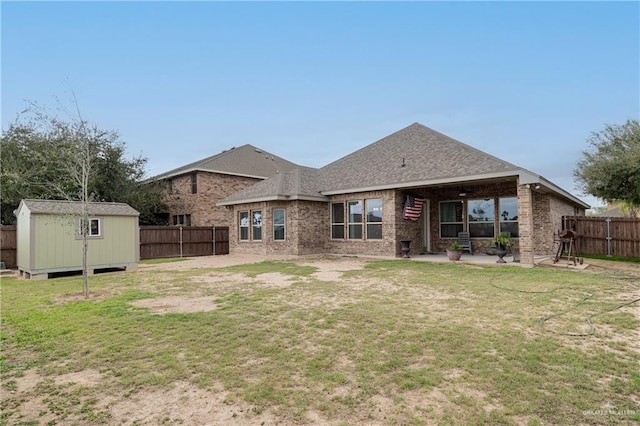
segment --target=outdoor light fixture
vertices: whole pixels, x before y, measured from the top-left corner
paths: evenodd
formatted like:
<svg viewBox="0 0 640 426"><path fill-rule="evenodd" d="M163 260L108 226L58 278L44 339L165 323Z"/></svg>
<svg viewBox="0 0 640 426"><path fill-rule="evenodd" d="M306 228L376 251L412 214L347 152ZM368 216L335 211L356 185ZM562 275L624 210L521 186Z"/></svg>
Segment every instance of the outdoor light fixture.
<svg viewBox="0 0 640 426"><path fill-rule="evenodd" d="M539 190L540 189L540 185L538 184L536 184L535 187L536 190Z"/></svg>
<svg viewBox="0 0 640 426"><path fill-rule="evenodd" d="M461 188L458 195L460 196L458 197L466 197L467 193L467 191L463 188L465 187L461 187Z"/></svg>

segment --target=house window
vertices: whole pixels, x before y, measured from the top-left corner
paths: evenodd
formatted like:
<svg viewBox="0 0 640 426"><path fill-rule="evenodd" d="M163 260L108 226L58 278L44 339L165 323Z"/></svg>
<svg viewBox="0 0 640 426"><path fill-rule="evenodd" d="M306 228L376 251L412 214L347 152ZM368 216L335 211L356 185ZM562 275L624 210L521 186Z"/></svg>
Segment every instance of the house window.
<svg viewBox="0 0 640 426"><path fill-rule="evenodd" d="M252 211L252 239L255 240L261 240L262 238L262 215L261 211L257 210L256 211Z"/></svg>
<svg viewBox="0 0 640 426"><path fill-rule="evenodd" d="M331 208L331 239L344 239L344 203L332 203Z"/></svg>
<svg viewBox="0 0 640 426"><path fill-rule="evenodd" d="M367 239L382 239L382 199L369 199L365 201L366 213L366 235Z"/></svg>
<svg viewBox="0 0 640 426"><path fill-rule="evenodd" d="M249 211L243 211L239 213L239 240L244 241L249 240Z"/></svg>
<svg viewBox="0 0 640 426"><path fill-rule="evenodd" d="M440 234L441 238L457 238L459 232L463 232L463 201L452 201L448 202L440 202Z"/></svg>
<svg viewBox="0 0 640 426"><path fill-rule="evenodd" d="M467 208L469 232L471 237L493 237L495 232L495 203L493 199L481 199L477 200L469 200L467 204Z"/></svg>
<svg viewBox="0 0 640 426"><path fill-rule="evenodd" d="M285 209L273 209L273 230L274 240L279 241L285 240Z"/></svg>
<svg viewBox="0 0 640 426"><path fill-rule="evenodd" d="M261 210L253 210L249 211L239 211L239 241L247 241L251 240L258 241L262 240L262 214Z"/></svg>
<svg viewBox="0 0 640 426"><path fill-rule="evenodd" d="M360 200L357 201L348 201L347 205L348 211L348 239L363 239L363 202Z"/></svg>
<svg viewBox="0 0 640 426"><path fill-rule="evenodd" d="M86 220L86 235L89 237L99 237L102 235L101 230L101 219L95 218L90 218ZM78 233L80 236L84 234L85 230L83 226L84 220L80 219L78 226Z"/></svg>
<svg viewBox="0 0 640 426"><path fill-rule="evenodd" d="M197 173L193 173L191 176L191 192L192 194L196 194L197 192Z"/></svg>
<svg viewBox="0 0 640 426"><path fill-rule="evenodd" d="M189 214L183 214L179 215L173 215L172 217L172 221L174 226L191 226L191 215Z"/></svg>
<svg viewBox="0 0 640 426"><path fill-rule="evenodd" d="M499 219L500 221L499 225L500 233L510 233L511 237L519 237L518 214L518 206L517 197L508 197L506 198L500 198L498 202Z"/></svg>

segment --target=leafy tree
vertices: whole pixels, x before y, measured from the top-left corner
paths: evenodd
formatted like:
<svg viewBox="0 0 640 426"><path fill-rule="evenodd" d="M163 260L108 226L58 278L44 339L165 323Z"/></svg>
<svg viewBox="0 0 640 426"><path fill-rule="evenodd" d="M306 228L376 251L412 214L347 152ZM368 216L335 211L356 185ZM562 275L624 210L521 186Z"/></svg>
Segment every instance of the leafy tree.
<svg viewBox="0 0 640 426"><path fill-rule="evenodd" d="M7 128L0 138L0 219L2 224L15 224L14 212L22 198L47 199L82 199L79 181L74 178L69 168L70 164L77 165L77 155L78 143L84 139L88 143L83 152L92 163L86 187L87 197L93 201L122 202L130 205L140 212L140 224L156 224L161 222L157 214L167 210L162 201L160 189L152 184L141 184L144 175L147 159L140 156L126 159L126 145L121 141L117 132L103 130L81 119L61 120L33 104L30 109Z"/></svg>
<svg viewBox="0 0 640 426"><path fill-rule="evenodd" d="M628 120L624 125L608 125L601 132L594 132L588 140L590 148L583 152L583 157L577 164L574 175L582 190L599 198L610 201L616 200L626 202L633 206L640 206L640 123L636 120Z"/></svg>

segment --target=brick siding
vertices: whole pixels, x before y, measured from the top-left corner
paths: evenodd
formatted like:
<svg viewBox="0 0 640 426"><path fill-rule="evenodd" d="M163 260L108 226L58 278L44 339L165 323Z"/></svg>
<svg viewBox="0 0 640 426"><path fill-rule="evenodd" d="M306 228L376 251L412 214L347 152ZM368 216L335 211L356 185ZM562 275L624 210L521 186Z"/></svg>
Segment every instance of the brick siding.
<svg viewBox="0 0 640 426"><path fill-rule="evenodd" d="M191 214L191 226L230 226L232 221L232 209L216 206L216 203L236 192L254 184L260 179L206 172L197 172L197 192L192 195L191 174L182 175L172 178L171 191L167 188L164 195L164 200L169 209L170 223L174 215Z"/></svg>
<svg viewBox="0 0 640 426"><path fill-rule="evenodd" d="M264 254L269 255L296 255L317 254L326 253L326 234L329 226L326 214L326 203L310 201L295 200L290 202L274 201L236 205L233 209L233 220L230 229L230 253ZM258 241L251 240L245 241L239 241L239 213L243 211L254 211L259 209L262 213L262 239ZM273 209L285 209L285 241L274 240L273 223Z"/></svg>
<svg viewBox="0 0 640 426"><path fill-rule="evenodd" d="M458 195L460 188L423 188L409 191L401 190L389 190L337 195L332 197L330 203L306 201L277 201L239 205L230 210L231 214L230 247L232 252L264 254L300 255L325 253L367 256L401 256L401 240L411 240L411 254L424 253L424 212L417 221L403 219L403 204L407 194L429 200L430 245L433 252L443 252L456 238L440 238L440 202L451 201L465 202L463 213L464 229L468 229L466 207L466 200L491 198L495 200L497 208L499 197L518 197L519 237L513 237L515 246L521 252L521 263L533 265L534 254L550 255L553 248L554 234L560 226L561 216L580 213L571 203L555 196L527 188L514 181L465 187L469 196L462 198ZM331 239L331 203L382 198L383 207L382 240L364 240ZM263 241L239 241L238 227L239 211L261 210L263 215ZM286 212L286 241L273 241L272 212L273 208L284 208ZM482 253L489 247L492 238L471 238L474 252Z"/></svg>

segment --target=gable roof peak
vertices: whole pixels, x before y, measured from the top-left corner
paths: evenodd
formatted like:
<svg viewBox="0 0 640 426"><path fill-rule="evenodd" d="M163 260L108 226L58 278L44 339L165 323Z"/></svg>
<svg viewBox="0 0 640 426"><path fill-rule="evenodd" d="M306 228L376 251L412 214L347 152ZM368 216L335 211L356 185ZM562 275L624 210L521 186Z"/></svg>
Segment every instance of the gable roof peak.
<svg viewBox="0 0 640 426"><path fill-rule="evenodd" d="M367 182L367 188L388 187L400 187L420 182L443 180L463 180L474 176L510 173L517 174L521 168L454 139L419 123L414 123L327 165L320 169L325 177L328 185L326 193L337 193L341 191L351 191L363 188L363 183Z"/></svg>

